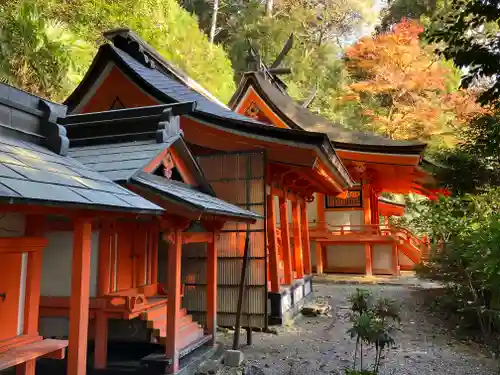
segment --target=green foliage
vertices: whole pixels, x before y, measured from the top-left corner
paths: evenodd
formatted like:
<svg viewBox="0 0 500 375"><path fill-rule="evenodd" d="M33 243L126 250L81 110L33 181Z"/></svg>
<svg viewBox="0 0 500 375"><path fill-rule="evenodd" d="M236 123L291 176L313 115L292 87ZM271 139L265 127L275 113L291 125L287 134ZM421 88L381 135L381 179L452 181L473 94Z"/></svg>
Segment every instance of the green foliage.
<svg viewBox="0 0 500 375"><path fill-rule="evenodd" d="M500 185L500 117L494 113L476 117L465 127L456 133L459 142L453 149L445 148L439 148L432 150L430 157L436 162L437 166L429 166L429 170L436 175L437 180L457 195L480 192L486 189Z"/></svg>
<svg viewBox="0 0 500 375"><path fill-rule="evenodd" d="M448 288L446 304L453 307L454 314L461 325L478 328L482 334L483 341L495 348L499 340L500 306L500 188L492 188L476 195L465 195L457 197L442 198L434 202L428 202L413 223L429 234L433 248L429 263L420 267L419 272L422 276L440 281Z"/></svg>
<svg viewBox="0 0 500 375"><path fill-rule="evenodd" d="M416 20L425 25L430 24L432 17L438 12L447 7L446 0L389 0L386 7L382 10L381 15L380 25L377 30L380 32L389 30L393 25L404 19Z"/></svg>
<svg viewBox="0 0 500 375"><path fill-rule="evenodd" d="M78 83L91 59L92 49L91 45L85 41L78 38L69 28L67 24L57 20L44 18L35 0L26 0L19 3L9 2L0 6L0 81L52 99L63 99L72 87Z"/></svg>
<svg viewBox="0 0 500 375"><path fill-rule="evenodd" d="M380 298L375 300L369 291L356 288L356 292L351 295L348 300L351 303L349 316L352 326L347 332L352 339L356 339L356 345L353 362L353 368L345 371L346 375L376 375L378 373L383 351L396 344L392 335L396 328L395 324L400 322L400 315L399 308L394 301L386 298ZM363 345L371 346L375 348L375 357L373 363L372 370L365 369L363 363L364 358ZM359 353L360 364L358 369L357 363L358 353Z"/></svg>
<svg viewBox="0 0 500 375"><path fill-rule="evenodd" d="M473 85L484 84L483 91L478 98L480 103L500 105L500 82L497 77L500 69L500 56L497 52L500 39L498 32L498 23L500 19L500 9L496 1L470 0L457 0L437 16L429 26L426 35L429 42L438 43L441 47L439 51L447 60L452 60L458 68L466 68L462 81L462 86L467 88Z"/></svg>
<svg viewBox="0 0 500 375"><path fill-rule="evenodd" d="M231 64L222 47L211 45L204 33L199 30L196 18L181 8L175 0L75 0L71 1L57 0L15 0L2 5L0 19L1 56L5 58L0 63L2 78L6 81L40 95L55 99L63 99L74 87L87 69L97 47L103 42L102 32L112 28L129 27L154 47L167 59L185 71L207 89L223 101L228 101L235 89ZM31 75L30 80L25 83L27 71Z"/></svg>

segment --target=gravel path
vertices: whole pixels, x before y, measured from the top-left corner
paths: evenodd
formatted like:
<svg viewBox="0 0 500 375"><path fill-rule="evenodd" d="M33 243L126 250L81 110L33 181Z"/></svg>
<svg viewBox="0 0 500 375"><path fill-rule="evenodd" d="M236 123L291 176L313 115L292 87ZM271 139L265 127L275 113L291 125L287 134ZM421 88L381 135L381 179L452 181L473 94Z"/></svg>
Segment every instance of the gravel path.
<svg viewBox="0 0 500 375"><path fill-rule="evenodd" d="M350 324L345 317L347 310L347 297L358 287L370 290L376 296L384 296L401 302L402 318L401 331L396 334L396 348L391 350L383 361L381 375L481 375L500 374L497 363L483 355L479 349L459 343L441 327L440 322L427 314L422 302L422 294L426 291L418 291L406 286L354 285L317 284L314 286L316 298L327 298L332 308L330 316L311 317L300 317L290 326L280 327L277 334L254 333L253 346L242 348L249 365L255 365L262 369L266 375L290 375L343 374L343 369L351 364L354 342L345 334ZM220 340L229 347L233 336L229 333L222 333ZM247 342L242 332L241 342Z"/></svg>

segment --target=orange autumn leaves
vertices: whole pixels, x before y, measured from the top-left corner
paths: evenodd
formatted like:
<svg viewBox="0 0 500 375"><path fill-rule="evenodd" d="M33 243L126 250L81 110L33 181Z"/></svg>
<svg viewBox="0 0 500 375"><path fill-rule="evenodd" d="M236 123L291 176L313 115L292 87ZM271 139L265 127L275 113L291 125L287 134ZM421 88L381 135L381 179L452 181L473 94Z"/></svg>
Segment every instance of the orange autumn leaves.
<svg viewBox="0 0 500 375"><path fill-rule="evenodd" d="M453 71L437 59L431 46L422 46L419 36L424 30L420 23L404 20L391 31L373 37L364 37L346 51L346 66L354 82L348 86L344 101L354 101L362 106L362 114L370 119L371 130L394 139L413 139L428 140L437 135L445 136L451 134L482 110L475 102L475 97L466 91L447 92L447 84L453 77Z"/></svg>

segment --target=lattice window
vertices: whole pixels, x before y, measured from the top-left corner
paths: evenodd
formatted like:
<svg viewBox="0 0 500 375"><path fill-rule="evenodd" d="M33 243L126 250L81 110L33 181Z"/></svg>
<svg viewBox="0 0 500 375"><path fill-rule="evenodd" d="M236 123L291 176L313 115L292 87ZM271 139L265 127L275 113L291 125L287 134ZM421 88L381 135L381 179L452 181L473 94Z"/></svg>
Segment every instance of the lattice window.
<svg viewBox="0 0 500 375"><path fill-rule="evenodd" d="M361 190L353 190L348 192L342 196L328 196L326 200L326 208L362 208L362 194Z"/></svg>

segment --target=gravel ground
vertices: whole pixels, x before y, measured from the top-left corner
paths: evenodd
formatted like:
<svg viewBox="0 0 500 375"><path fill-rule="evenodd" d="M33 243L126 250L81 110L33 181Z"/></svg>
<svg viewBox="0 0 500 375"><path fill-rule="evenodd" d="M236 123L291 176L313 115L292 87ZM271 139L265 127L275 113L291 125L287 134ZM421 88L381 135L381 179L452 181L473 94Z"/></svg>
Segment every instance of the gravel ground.
<svg viewBox="0 0 500 375"><path fill-rule="evenodd" d="M343 374L343 369L351 364L354 342L345 334L350 325L345 316L347 309L347 297L358 287L370 290L376 296L382 296L394 299L401 303L402 315L401 331L396 334L396 347L385 356L380 375L481 375L500 374L497 363L485 356L478 348L458 342L444 329L438 319L429 315L423 305L422 297L425 290L416 290L404 285L359 285L315 284L314 289L316 298L328 300L332 308L330 316L310 317L300 317L295 320L294 324L278 328L278 334L254 333L252 346L242 348L248 364L261 368L266 375ZM221 333L220 339L227 347L231 345L232 333ZM242 332L241 342L246 343L246 337Z"/></svg>

